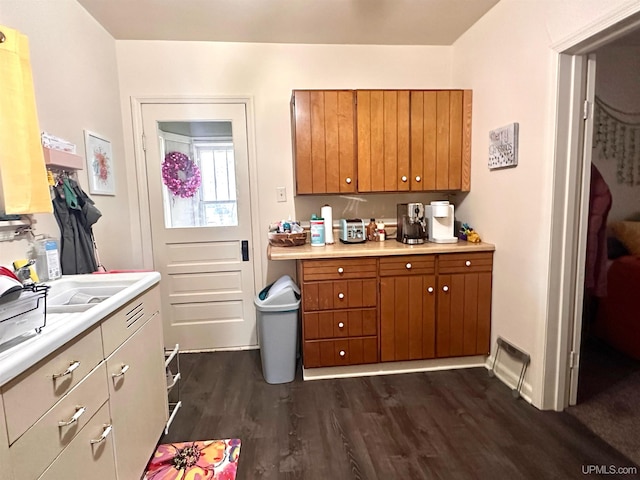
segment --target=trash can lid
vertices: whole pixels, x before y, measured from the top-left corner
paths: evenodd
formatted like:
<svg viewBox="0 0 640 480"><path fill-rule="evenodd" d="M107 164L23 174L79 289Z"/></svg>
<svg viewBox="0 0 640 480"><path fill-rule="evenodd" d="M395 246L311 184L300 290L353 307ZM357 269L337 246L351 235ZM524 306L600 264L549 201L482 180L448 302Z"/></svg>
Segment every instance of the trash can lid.
<svg viewBox="0 0 640 480"><path fill-rule="evenodd" d="M284 311L297 309L300 302L300 289L289 275L284 275L275 282L264 288L258 295L254 301L259 310L267 310L272 311L283 307ZM272 307L267 309L266 307Z"/></svg>

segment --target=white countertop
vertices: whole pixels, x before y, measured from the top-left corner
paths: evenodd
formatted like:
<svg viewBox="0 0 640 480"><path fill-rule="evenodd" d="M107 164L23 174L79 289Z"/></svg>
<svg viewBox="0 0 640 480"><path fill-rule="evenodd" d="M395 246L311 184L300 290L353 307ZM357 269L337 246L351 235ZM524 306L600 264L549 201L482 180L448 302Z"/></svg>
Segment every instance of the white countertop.
<svg viewBox="0 0 640 480"><path fill-rule="evenodd" d="M135 272L107 274L63 276L61 280L47 282L51 287L48 297L56 290L56 282L61 286L65 285L69 281L76 285L82 284L88 286L98 283L102 284L125 285L123 289L87 310L83 312L71 313L48 313L45 326L39 334L35 333L18 337L0 346L0 386L5 384L47 356L115 311L122 306L159 282L161 275L157 272Z"/></svg>

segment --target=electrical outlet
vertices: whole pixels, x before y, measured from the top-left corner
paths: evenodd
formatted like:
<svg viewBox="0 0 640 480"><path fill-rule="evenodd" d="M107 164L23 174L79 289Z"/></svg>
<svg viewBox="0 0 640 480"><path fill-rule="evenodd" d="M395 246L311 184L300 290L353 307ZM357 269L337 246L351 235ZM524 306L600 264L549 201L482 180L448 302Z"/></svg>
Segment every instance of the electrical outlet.
<svg viewBox="0 0 640 480"><path fill-rule="evenodd" d="M276 187L276 192L277 202L286 202L286 188L284 187Z"/></svg>

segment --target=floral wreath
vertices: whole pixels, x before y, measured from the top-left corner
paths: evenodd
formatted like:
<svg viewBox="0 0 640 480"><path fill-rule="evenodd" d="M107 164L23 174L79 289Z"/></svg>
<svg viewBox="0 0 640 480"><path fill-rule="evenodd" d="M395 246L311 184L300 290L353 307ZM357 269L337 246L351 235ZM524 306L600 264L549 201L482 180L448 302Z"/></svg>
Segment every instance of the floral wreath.
<svg viewBox="0 0 640 480"><path fill-rule="evenodd" d="M199 167L183 153L174 151L166 154L162 167L162 174L163 182L174 195L184 198L188 198L193 196L201 185L201 176Z"/></svg>

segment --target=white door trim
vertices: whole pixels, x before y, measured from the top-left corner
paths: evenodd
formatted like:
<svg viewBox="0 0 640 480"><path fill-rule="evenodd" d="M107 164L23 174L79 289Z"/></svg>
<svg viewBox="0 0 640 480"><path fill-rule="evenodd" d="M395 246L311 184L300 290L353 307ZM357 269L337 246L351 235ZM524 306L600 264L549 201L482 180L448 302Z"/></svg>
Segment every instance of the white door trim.
<svg viewBox="0 0 640 480"><path fill-rule="evenodd" d="M182 104L207 103L236 103L245 105L246 117L250 183L249 187L250 197L250 205L252 214L251 223L252 233L250 253L253 259L254 281L254 294L262 289L262 258L260 250L262 236L261 232L258 193L258 174L255 136L254 109L253 96L167 96L155 97L140 96L131 98L131 106L133 130L137 196L139 209L142 264L144 269L153 269L153 257L151 227L151 221L149 213L148 184L146 176L146 159L142 137L143 130L142 115L142 105L147 104L166 104L177 103Z"/></svg>
<svg viewBox="0 0 640 480"><path fill-rule="evenodd" d="M557 53L556 129L555 134L554 179L552 194L552 213L547 314L544 336L543 379L541 408L561 411L569 405L569 357L574 321L574 308L576 299L577 265L575 249L579 243L578 218L585 207L577 196L583 186L583 180L579 174L583 160L581 140L583 133L579 120L582 116L582 101L586 75L587 54L627 33L640 25L640 4L633 2L609 12L597 21L576 32L568 38L552 46Z"/></svg>

